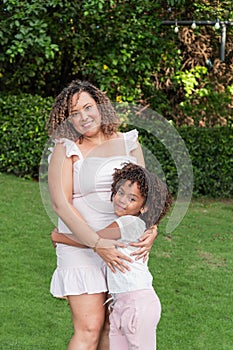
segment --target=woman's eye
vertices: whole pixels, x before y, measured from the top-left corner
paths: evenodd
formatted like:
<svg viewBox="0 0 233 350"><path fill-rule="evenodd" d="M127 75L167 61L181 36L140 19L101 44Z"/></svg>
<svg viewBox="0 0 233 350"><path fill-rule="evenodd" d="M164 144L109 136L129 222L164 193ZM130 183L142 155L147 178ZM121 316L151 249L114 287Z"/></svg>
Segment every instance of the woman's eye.
<svg viewBox="0 0 233 350"><path fill-rule="evenodd" d="M86 106L85 110L87 110L87 111L91 109L93 107L90 105L88 106Z"/></svg>
<svg viewBox="0 0 233 350"><path fill-rule="evenodd" d="M70 115L70 116L72 119L76 119L79 118L80 114L79 112L75 112Z"/></svg>

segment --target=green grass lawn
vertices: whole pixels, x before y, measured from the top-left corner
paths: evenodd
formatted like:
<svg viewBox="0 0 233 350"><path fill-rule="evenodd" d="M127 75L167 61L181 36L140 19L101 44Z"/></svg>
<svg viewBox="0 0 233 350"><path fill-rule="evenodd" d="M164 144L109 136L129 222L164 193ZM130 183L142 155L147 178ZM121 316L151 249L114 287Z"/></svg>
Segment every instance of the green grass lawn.
<svg viewBox="0 0 233 350"><path fill-rule="evenodd" d="M151 253L150 266L154 279L154 286L160 298L163 310L157 333L157 350L233 350L233 345L233 201L193 200L185 217L177 229L170 236L164 233L165 222L161 225L160 233ZM72 333L72 326L69 309L65 300L58 300L52 297L49 292L50 279L56 264L55 252L50 242L49 234L53 226L42 205L38 183L16 178L10 175L0 174L0 221L1 243L1 286L0 349L5 350L66 350L69 339Z"/></svg>

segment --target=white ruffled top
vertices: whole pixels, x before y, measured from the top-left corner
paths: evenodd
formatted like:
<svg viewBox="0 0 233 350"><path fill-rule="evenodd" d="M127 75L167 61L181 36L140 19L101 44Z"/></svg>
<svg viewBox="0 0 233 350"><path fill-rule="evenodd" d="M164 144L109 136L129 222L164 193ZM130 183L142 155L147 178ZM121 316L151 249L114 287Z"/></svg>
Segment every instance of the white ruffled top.
<svg viewBox="0 0 233 350"><path fill-rule="evenodd" d="M152 289L152 284L153 278L148 268L147 261L143 263L143 259L135 260L134 258L134 262L130 266L130 271L126 270L124 274L118 270L114 273L107 266L107 281L109 293L112 294L127 292L144 289ZM126 215L118 218L115 220L118 224L121 232L121 237L118 241L126 243L133 242L137 242L138 240L143 234L146 228L145 222L138 217L130 215ZM133 257L129 255L139 248L127 245L128 246L124 248L118 247L118 250L132 259Z"/></svg>
<svg viewBox="0 0 233 350"><path fill-rule="evenodd" d="M130 152L138 147L137 141L138 137L138 131L134 129L123 134L125 153L110 157L88 157L84 158L80 149L76 143L68 139L64 138L56 141L58 143L63 143L66 150L66 157L78 156L78 160L74 164L73 189L73 204L91 227L96 231L101 229L113 222L116 217L113 211L112 201L110 201L111 191L112 175L115 168L121 168L124 162L131 162L136 163L136 159L130 155ZM58 221L58 228L60 232L67 233L72 233L60 218Z"/></svg>

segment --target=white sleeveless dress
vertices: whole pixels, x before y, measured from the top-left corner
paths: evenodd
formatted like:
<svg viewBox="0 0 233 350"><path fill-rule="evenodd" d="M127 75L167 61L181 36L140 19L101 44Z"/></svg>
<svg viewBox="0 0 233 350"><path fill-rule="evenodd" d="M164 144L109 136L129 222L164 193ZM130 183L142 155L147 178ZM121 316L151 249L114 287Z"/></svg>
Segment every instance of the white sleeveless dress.
<svg viewBox="0 0 233 350"><path fill-rule="evenodd" d="M126 154L112 157L91 157L83 158L82 154L77 144L70 140L66 139L58 140L66 147L66 156L70 157L74 155L78 156L79 160L74 163L73 190L73 204L84 218L90 227L97 231L105 227L114 221L116 217L113 211L112 201L110 202L112 177L115 168L121 168L124 162L131 162L136 163L136 159L130 155L130 152L138 147L137 143L138 133L135 129L123 134L125 146ZM74 247L62 244L57 244L56 250L57 260L57 267L53 274L50 289L51 294L56 297L64 297L70 295L80 295L86 293L91 294L103 292L107 292L106 271L106 265L102 259L91 249L86 249ZM68 234L71 233L67 226L59 219L58 222L58 231Z"/></svg>

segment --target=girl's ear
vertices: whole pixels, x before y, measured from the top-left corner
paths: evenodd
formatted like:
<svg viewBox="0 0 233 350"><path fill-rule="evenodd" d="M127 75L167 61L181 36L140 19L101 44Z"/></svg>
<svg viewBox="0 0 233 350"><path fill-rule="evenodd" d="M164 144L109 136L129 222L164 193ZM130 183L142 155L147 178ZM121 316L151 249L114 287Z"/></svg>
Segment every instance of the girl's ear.
<svg viewBox="0 0 233 350"><path fill-rule="evenodd" d="M147 212L148 211L148 207L143 207L140 209L140 213L143 214Z"/></svg>

